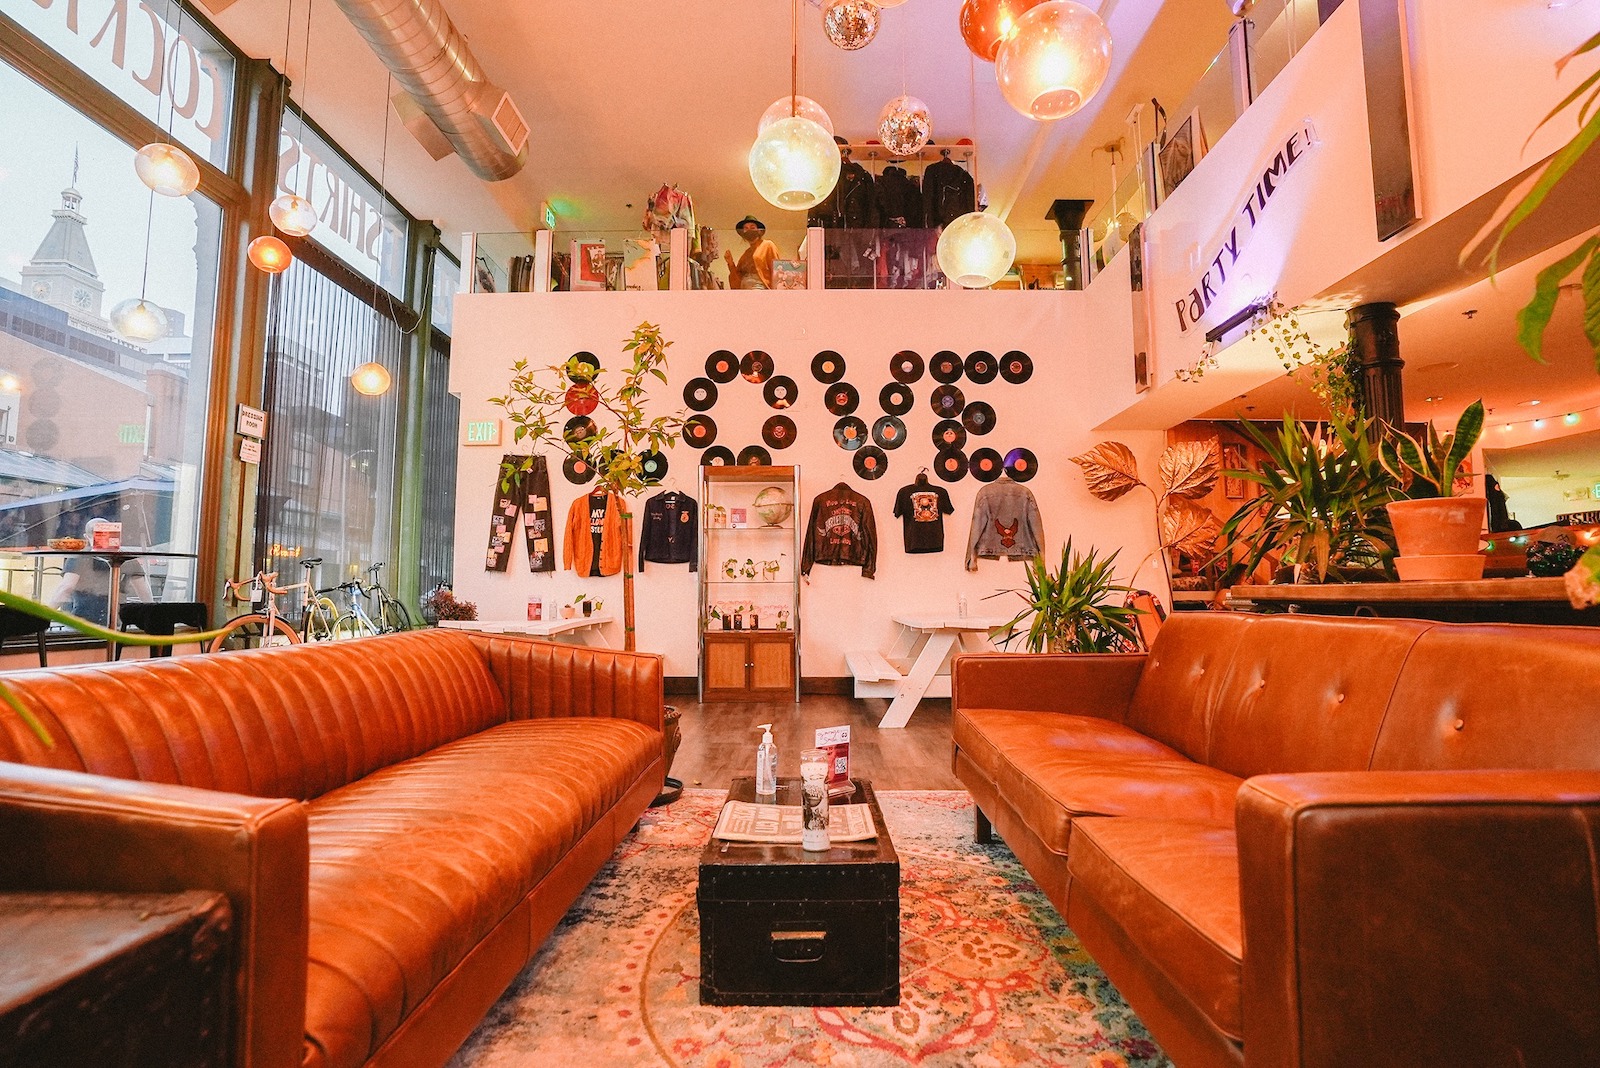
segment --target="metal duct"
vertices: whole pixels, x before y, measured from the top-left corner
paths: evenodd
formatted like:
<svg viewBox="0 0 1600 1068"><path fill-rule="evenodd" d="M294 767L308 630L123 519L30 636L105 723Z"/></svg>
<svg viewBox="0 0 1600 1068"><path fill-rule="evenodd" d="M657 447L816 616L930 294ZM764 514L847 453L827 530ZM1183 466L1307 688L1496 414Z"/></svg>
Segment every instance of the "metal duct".
<svg viewBox="0 0 1600 1068"><path fill-rule="evenodd" d="M490 82L459 31L454 27L440 0L335 0L348 18L475 174L487 181L501 181L519 173L526 160L527 125L508 93Z"/></svg>

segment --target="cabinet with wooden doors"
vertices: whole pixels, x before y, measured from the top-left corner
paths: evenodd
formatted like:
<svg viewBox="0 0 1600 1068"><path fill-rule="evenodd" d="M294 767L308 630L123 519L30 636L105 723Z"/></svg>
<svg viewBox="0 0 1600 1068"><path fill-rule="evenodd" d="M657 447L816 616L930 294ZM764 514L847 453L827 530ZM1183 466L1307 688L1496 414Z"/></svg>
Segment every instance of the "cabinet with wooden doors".
<svg viewBox="0 0 1600 1068"><path fill-rule="evenodd" d="M700 469L701 530L699 568L699 688L701 701L800 698L800 565L799 467L786 466L728 466L707 466Z"/></svg>

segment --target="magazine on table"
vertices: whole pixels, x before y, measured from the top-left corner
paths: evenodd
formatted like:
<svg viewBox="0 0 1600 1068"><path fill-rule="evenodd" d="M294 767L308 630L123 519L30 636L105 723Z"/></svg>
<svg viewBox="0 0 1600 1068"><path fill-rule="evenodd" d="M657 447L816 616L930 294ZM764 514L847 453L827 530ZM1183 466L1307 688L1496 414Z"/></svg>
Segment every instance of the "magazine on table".
<svg viewBox="0 0 1600 1068"><path fill-rule="evenodd" d="M716 840L765 844L801 844L803 833L801 807L736 801L729 801L723 807L713 834ZM838 843L871 840L878 836L869 805L829 806L829 837L831 842Z"/></svg>

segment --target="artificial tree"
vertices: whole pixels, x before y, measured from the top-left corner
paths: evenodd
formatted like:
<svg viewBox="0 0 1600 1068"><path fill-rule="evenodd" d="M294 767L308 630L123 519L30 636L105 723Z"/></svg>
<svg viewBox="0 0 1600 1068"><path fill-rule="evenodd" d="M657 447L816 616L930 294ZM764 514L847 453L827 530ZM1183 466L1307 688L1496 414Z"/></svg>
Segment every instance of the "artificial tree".
<svg viewBox="0 0 1600 1068"><path fill-rule="evenodd" d="M514 425L513 439L534 449L548 446L565 455L583 459L595 469L597 486L617 496L622 505L622 552L625 649L636 649L632 514L628 501L658 482L645 475L643 454L673 447L681 437L685 414L649 416L647 409L649 379L668 381L664 370L669 342L663 339L659 326L643 321L621 348L631 362L620 370L620 384L580 354L560 364L533 368L525 359L515 362L507 394L489 400L504 409ZM576 415L592 416L595 431L586 437L567 437L564 427ZM523 471L532 466L532 454L519 461Z"/></svg>

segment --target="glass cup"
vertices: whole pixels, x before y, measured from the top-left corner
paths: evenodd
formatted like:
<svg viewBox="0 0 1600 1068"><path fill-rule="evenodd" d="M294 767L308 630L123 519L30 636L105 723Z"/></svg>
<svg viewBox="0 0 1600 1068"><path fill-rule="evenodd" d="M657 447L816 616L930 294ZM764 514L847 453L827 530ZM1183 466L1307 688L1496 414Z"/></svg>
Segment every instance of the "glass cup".
<svg viewBox="0 0 1600 1068"><path fill-rule="evenodd" d="M802 750L800 763L803 831L802 846L805 851L826 851L830 846L828 827L828 751L816 748Z"/></svg>

